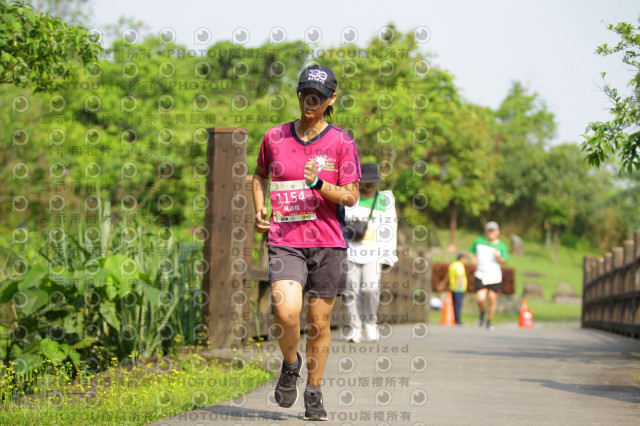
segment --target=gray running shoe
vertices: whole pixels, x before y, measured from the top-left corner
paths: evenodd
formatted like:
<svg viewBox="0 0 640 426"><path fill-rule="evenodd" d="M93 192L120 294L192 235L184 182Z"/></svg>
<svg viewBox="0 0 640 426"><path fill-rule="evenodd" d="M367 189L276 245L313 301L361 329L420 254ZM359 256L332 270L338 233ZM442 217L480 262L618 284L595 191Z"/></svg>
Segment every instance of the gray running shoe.
<svg viewBox="0 0 640 426"><path fill-rule="evenodd" d="M298 367L294 370L286 368L286 363L283 360L281 374L275 389L275 399L279 406L288 408L294 405L298 398L297 380L302 366L302 356L297 352Z"/></svg>
<svg viewBox="0 0 640 426"><path fill-rule="evenodd" d="M317 391L312 391L308 390L304 392L305 414L302 420L320 421L324 421L328 420L327 413L323 406L322 393Z"/></svg>

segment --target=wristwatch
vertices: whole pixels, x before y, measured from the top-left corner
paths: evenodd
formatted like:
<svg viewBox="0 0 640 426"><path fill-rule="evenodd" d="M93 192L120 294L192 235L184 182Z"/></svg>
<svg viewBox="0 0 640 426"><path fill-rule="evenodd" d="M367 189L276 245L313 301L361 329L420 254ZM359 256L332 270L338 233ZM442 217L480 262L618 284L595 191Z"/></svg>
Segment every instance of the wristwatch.
<svg viewBox="0 0 640 426"><path fill-rule="evenodd" d="M316 177L314 181L310 186L311 189L319 191L322 188L324 181L321 179L316 175Z"/></svg>

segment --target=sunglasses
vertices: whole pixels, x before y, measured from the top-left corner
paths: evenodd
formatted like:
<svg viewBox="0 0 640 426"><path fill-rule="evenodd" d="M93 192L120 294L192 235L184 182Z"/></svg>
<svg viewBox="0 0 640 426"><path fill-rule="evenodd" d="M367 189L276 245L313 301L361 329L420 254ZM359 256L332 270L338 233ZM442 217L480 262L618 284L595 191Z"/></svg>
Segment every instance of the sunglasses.
<svg viewBox="0 0 640 426"><path fill-rule="evenodd" d="M321 103L325 102L328 98L327 97L320 94L315 93L311 92L298 92L298 97L306 102L310 104Z"/></svg>

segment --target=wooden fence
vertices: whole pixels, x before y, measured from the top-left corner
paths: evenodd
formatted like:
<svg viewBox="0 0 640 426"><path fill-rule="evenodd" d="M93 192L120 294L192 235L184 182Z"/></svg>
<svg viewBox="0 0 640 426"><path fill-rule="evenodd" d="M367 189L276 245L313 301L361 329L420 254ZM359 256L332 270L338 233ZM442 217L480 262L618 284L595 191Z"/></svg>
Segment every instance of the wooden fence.
<svg viewBox="0 0 640 426"><path fill-rule="evenodd" d="M240 345L249 338L261 336L271 338L275 337L274 314L266 264L266 250L255 243L254 210L252 198L250 168L246 165L247 133L246 128L217 127L208 129L209 135L207 153L209 169L206 187L207 207L205 213L205 232L204 258L207 268L203 277L203 324L206 328L203 333L214 349ZM428 322L429 310L428 300L431 287L431 264L426 256L409 254L409 250L399 247L399 260L392 270L382 273L378 323ZM340 327L347 321L347 308L343 299L337 299L332 316L332 327ZM303 309L301 328L306 326L306 316Z"/></svg>
<svg viewBox="0 0 640 426"><path fill-rule="evenodd" d="M640 232L634 234L634 240L624 241L623 246L614 248L601 258L585 257L583 265L583 305L581 322L583 327L595 328L624 335L629 337L640 338Z"/></svg>

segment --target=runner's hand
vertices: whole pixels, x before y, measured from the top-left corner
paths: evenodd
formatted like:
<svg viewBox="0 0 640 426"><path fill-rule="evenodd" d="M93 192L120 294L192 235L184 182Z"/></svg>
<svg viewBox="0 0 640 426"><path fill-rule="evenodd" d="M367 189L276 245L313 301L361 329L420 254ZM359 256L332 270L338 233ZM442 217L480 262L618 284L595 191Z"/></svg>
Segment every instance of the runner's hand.
<svg viewBox="0 0 640 426"><path fill-rule="evenodd" d="M257 229L259 233L263 233L268 231L270 229L270 225L268 221L265 220L267 215L267 211L266 207L264 207L255 215L256 225Z"/></svg>
<svg viewBox="0 0 640 426"><path fill-rule="evenodd" d="M304 178L307 184L309 185L313 183L317 175L317 168L316 163L314 159L309 159L305 165L304 168Z"/></svg>

